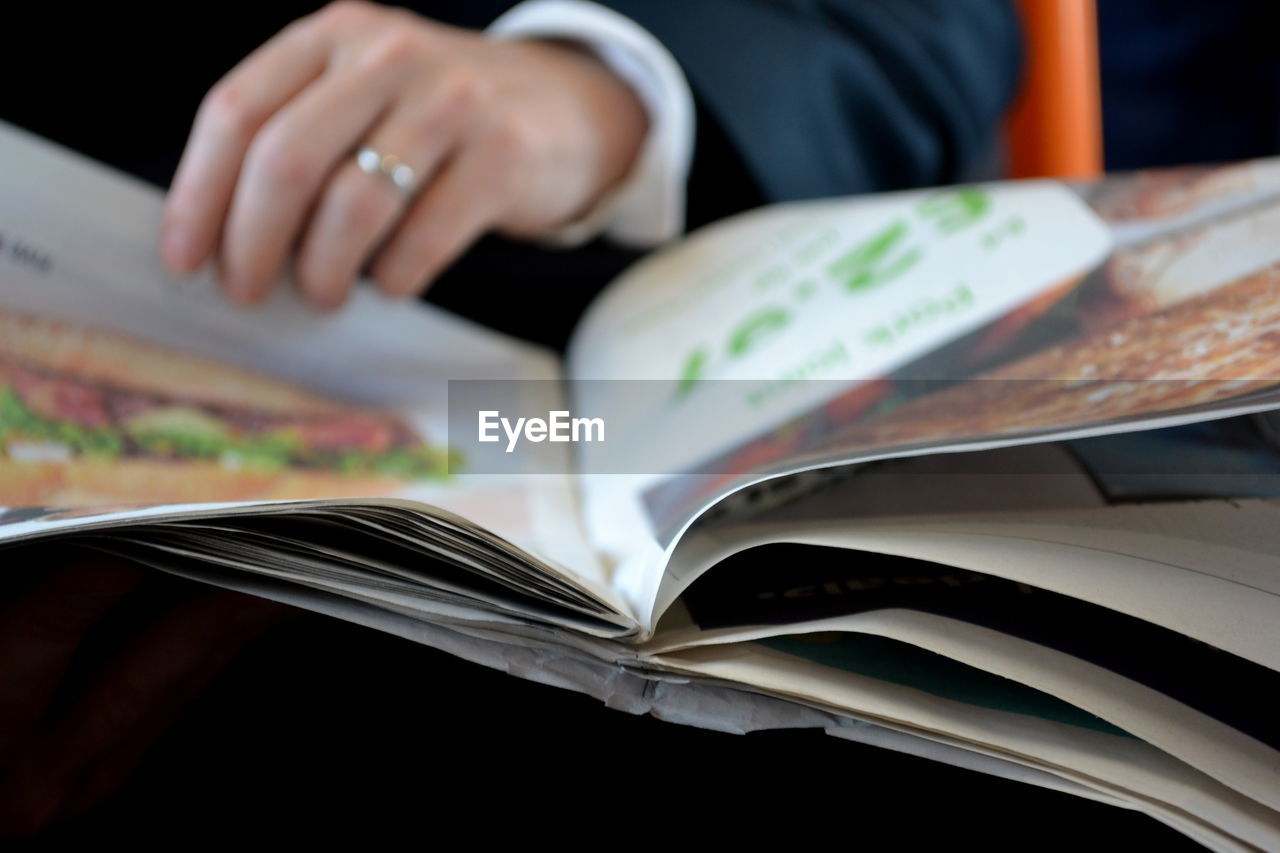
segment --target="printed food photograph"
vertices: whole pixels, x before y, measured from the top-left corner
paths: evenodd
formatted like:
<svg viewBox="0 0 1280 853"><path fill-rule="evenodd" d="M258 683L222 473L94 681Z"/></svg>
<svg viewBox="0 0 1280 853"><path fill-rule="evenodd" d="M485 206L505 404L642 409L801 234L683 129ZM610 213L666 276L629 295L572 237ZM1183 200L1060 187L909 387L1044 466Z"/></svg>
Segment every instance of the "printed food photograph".
<svg viewBox="0 0 1280 853"><path fill-rule="evenodd" d="M229 501L390 495L412 481L444 478L449 470L447 450L429 442L395 414L325 399L285 383L110 332L0 310L0 505L82 506L131 502Z"/></svg>
<svg viewBox="0 0 1280 853"><path fill-rule="evenodd" d="M1083 190L1089 203L1100 216L1112 223L1170 220L1234 199L1246 198L1280 188L1280 173L1271 162L1247 161L1238 163L1181 166L1173 168L1147 169L1109 177L1104 181L1083 185Z"/></svg>
<svg viewBox="0 0 1280 853"><path fill-rule="evenodd" d="M675 518L745 474L799 454L817 456L855 454L868 450L1034 432L1069 425L1101 424L1169 412L1260 392L1280 383L1280 250L1271 236L1280 228L1280 207L1272 196L1278 177L1266 162L1117 175L1076 190L1114 229L1118 248L1096 270L1063 282L1006 315L887 376L859 384L815 410L706 463L695 472L712 476L660 484L647 495L650 512L658 519ZM1140 221L1144 230L1129 239L1120 229Z"/></svg>
<svg viewBox="0 0 1280 853"><path fill-rule="evenodd" d="M1040 315L991 347L990 336L1002 330L1002 320L940 357L905 374L929 376L938 363L975 363L982 368L966 381L908 400L913 383L907 382L898 407L884 407L838 434L838 447L895 444L1049 428L1069 423L1097 423L1179 409L1264 390L1280 381L1280 254L1268 235L1280 217L1275 204L1206 225L1181 228L1116 251L1106 263L1072 287L1054 289L1054 305L1036 304ZM1241 176L1246 166L1185 172L1203 192L1192 193L1186 181L1155 182L1138 175L1102 183L1098 192L1113 208L1194 212L1193 198L1204 204L1223 201L1227 187L1243 193L1256 187ZM1231 248L1229 264L1221 259L1223 246Z"/></svg>

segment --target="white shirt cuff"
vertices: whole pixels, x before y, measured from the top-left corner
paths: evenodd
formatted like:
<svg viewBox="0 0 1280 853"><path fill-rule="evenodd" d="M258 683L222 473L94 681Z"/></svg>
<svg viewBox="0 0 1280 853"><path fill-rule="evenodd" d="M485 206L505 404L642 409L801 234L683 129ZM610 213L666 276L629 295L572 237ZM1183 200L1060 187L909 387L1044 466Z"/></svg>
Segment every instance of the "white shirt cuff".
<svg viewBox="0 0 1280 853"><path fill-rule="evenodd" d="M694 139L694 110L691 92L677 61L657 39L629 18L588 0L525 0L495 20L486 33L495 38L558 38L583 43L633 88L648 113L650 130L629 176L582 218L551 234L548 242L564 246L575 246L601 233L618 243L638 247L652 247L676 237L683 231L686 185Z"/></svg>

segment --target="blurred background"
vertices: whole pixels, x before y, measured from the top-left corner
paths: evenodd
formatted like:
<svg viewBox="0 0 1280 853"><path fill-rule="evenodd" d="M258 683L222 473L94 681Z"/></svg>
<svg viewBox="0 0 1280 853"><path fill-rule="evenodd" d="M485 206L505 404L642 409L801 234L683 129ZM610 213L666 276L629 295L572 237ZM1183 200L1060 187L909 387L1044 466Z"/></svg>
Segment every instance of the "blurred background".
<svg viewBox="0 0 1280 853"><path fill-rule="evenodd" d="M1106 168L1114 170L1249 158L1280 153L1280 48L1274 35L1280 22L1280 4L1263 0L1101 0L1097 5Z"/></svg>

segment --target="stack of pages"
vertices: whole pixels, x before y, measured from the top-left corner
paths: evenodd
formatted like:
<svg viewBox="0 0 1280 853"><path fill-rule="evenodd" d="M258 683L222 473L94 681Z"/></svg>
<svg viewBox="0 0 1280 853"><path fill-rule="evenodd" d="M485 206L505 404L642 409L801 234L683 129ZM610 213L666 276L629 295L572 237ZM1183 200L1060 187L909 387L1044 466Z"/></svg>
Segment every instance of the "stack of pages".
<svg viewBox="0 0 1280 853"><path fill-rule="evenodd" d="M340 314L309 313L283 287L261 310L228 307L210 278L170 279L154 260L160 193L9 127L0 130L0 561L37 559L42 547L66 541L397 634L518 675L584 692L622 710L728 731L804 726L1140 810L1217 850L1280 849L1280 718L1267 685L1280 686L1280 457L1270 412L1280 399L1280 160L1126 175L1085 186L1036 180L774 206L718 223L643 261L609 286L581 321L566 359L422 305L385 302L365 287Z"/></svg>

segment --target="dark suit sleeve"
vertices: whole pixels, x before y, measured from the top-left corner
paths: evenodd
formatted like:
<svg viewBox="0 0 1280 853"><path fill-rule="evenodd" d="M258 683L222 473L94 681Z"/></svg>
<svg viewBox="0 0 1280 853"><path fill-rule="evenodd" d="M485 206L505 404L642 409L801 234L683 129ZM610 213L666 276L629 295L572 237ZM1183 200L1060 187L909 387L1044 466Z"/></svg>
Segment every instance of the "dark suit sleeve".
<svg viewBox="0 0 1280 853"><path fill-rule="evenodd" d="M684 70L700 106L699 145L728 143L765 201L880 191L955 181L992 149L994 129L1015 87L1021 59L1017 21L1007 0L603 0L608 5L642 25L669 48Z"/></svg>

